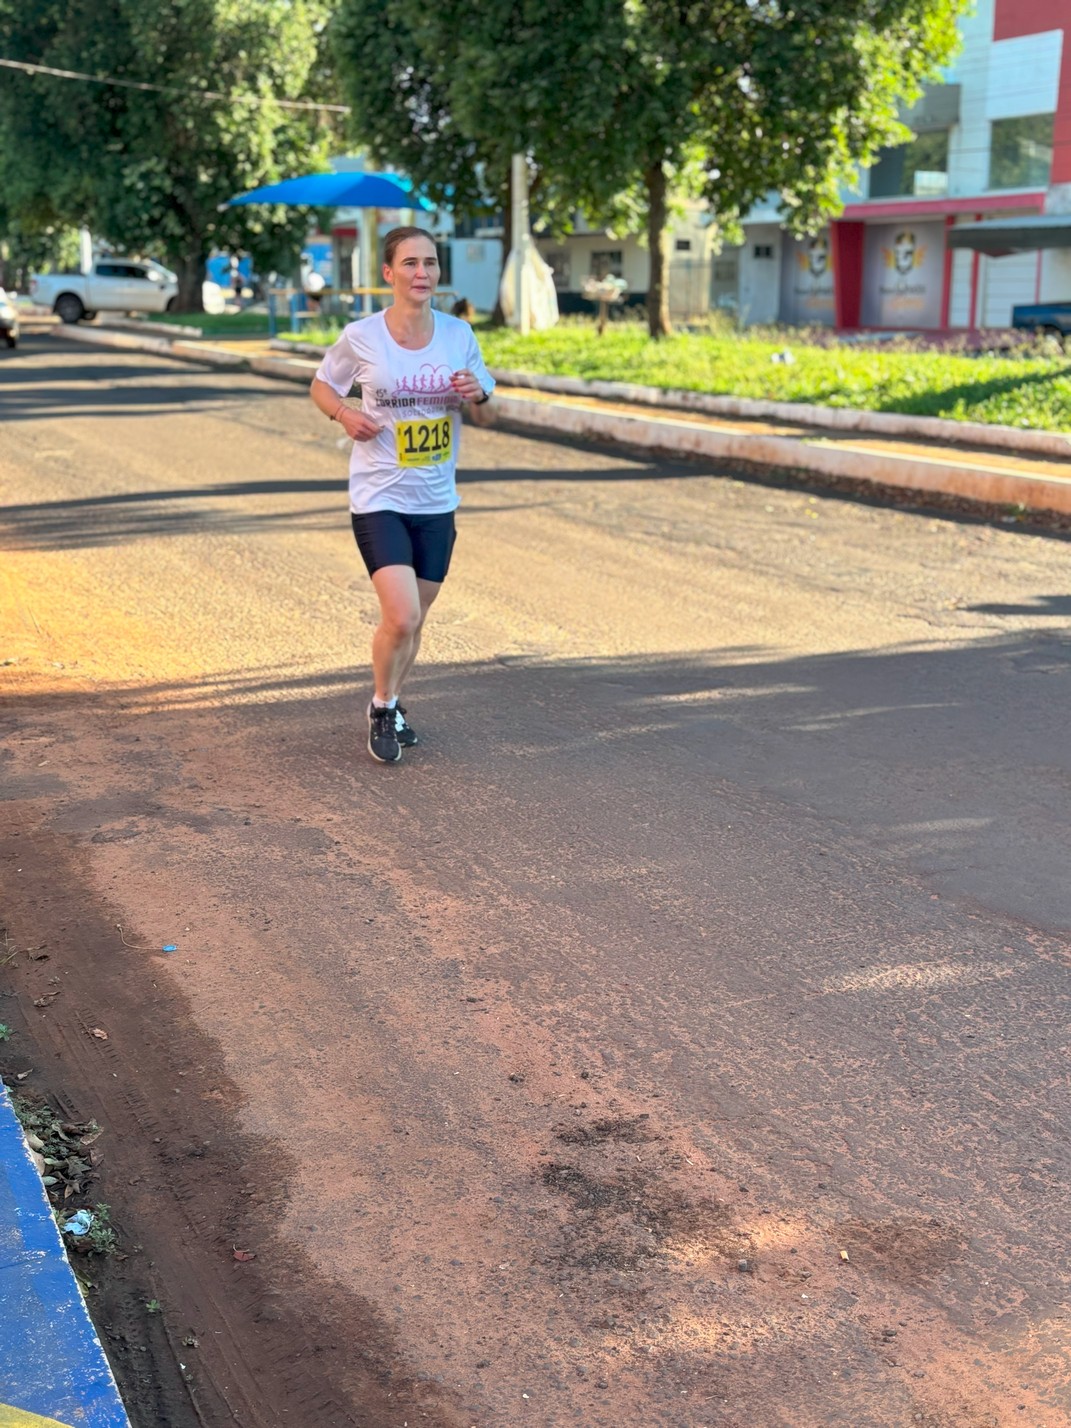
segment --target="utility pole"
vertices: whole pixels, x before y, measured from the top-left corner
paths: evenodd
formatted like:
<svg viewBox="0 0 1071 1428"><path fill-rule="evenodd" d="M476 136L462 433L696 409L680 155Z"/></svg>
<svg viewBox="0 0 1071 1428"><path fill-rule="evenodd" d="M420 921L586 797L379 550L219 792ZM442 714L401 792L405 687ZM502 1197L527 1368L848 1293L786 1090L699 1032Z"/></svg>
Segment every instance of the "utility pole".
<svg viewBox="0 0 1071 1428"><path fill-rule="evenodd" d="M527 261L531 240L529 218L527 157L523 154L514 154L512 158L511 187L513 251L514 255L514 324L523 336L530 332L531 322L529 291L530 278Z"/></svg>

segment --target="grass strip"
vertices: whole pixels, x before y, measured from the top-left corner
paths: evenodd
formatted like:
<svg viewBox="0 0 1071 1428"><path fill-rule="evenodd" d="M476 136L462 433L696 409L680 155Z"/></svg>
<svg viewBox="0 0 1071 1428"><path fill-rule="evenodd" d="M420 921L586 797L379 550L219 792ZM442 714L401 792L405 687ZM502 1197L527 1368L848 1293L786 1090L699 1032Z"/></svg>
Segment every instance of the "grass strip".
<svg viewBox="0 0 1071 1428"><path fill-rule="evenodd" d="M478 334L487 365L535 373L627 382L740 397L929 416L1054 431L1071 431L1071 362L1063 353L1034 344L1014 353L969 355L966 351L938 350L918 342L846 343L794 330L687 332L654 342L642 323L615 322L600 339L589 321L565 320L552 329L523 337L513 330L480 324ZM302 333L302 340L321 343L333 341L341 328L321 328Z"/></svg>

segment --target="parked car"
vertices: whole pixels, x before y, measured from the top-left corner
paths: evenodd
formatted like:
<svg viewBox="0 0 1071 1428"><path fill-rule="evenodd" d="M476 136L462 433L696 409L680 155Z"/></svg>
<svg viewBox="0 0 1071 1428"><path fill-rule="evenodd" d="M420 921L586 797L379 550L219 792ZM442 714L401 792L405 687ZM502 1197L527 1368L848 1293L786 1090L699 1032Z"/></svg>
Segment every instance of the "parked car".
<svg viewBox="0 0 1071 1428"><path fill-rule="evenodd" d="M19 337L19 322L17 309L2 287L0 289L0 338L8 348L16 348Z"/></svg>
<svg viewBox="0 0 1071 1428"><path fill-rule="evenodd" d="M1012 328L1035 332L1039 335L1056 337L1062 339L1071 334L1071 301L1063 301L1039 304L1014 306L1012 312Z"/></svg>
<svg viewBox="0 0 1071 1428"><path fill-rule="evenodd" d="M97 259L89 273L68 273L30 276L30 295L36 304L50 308L65 323L75 323L95 316L98 311L139 312L163 312L172 307L178 295L178 282L174 273L151 261L110 257Z"/></svg>

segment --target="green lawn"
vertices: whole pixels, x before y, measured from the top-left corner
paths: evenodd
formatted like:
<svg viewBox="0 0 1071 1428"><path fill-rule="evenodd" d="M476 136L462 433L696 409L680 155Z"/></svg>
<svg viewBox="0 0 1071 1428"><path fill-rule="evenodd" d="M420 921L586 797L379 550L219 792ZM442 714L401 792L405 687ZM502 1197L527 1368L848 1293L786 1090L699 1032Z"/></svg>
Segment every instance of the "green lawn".
<svg viewBox="0 0 1071 1428"><path fill-rule="evenodd" d="M266 312L249 312L216 314L170 313L143 314L144 320L174 326L185 326L197 328L207 337L267 335L269 330Z"/></svg>
<svg viewBox="0 0 1071 1428"><path fill-rule="evenodd" d="M812 344L799 332L679 334L659 342L651 341L641 323L614 323L600 339L591 323L574 320L524 338L512 330L480 325L477 332L488 366L540 373L619 381L745 397L932 416L1051 430L1071 430L1071 360L1061 355L1044 355L1034 347L1021 356L973 357L897 344L868 346ZM303 335L308 341L332 341L337 331L311 331ZM787 349L795 360L785 363L772 360Z"/></svg>

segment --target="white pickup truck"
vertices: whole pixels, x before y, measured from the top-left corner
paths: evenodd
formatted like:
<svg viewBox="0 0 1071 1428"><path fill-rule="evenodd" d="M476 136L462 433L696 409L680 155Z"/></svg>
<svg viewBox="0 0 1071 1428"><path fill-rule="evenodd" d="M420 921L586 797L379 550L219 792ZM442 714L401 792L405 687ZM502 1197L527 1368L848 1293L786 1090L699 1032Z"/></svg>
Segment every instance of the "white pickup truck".
<svg viewBox="0 0 1071 1428"><path fill-rule="evenodd" d="M109 257L98 259L88 273L30 275L30 296L36 304L51 308L64 323L76 323L101 311L138 312L163 312L172 306L178 294L178 282L175 274L151 261Z"/></svg>

